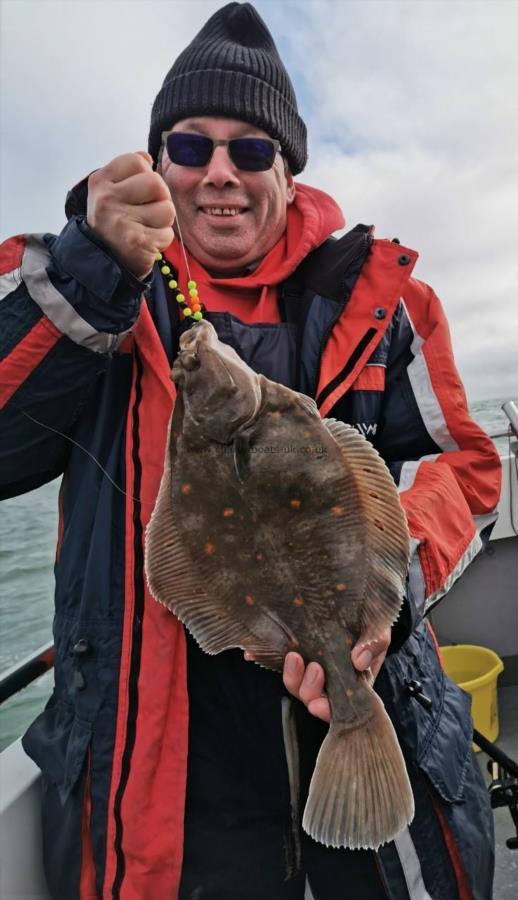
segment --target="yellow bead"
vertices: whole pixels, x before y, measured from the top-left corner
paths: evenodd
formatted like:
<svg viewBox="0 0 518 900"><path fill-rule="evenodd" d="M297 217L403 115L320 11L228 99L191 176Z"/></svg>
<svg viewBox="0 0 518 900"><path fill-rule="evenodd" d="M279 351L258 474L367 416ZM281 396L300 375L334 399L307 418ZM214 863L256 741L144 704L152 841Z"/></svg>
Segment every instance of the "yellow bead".
<svg viewBox="0 0 518 900"><path fill-rule="evenodd" d="M176 280L172 279L168 282L168 286L172 289L176 289L178 286L178 284Z"/></svg>
<svg viewBox="0 0 518 900"><path fill-rule="evenodd" d="M198 297L198 292L196 288L189 288L189 293L191 297Z"/></svg>
<svg viewBox="0 0 518 900"><path fill-rule="evenodd" d="M193 280L189 280L187 284L188 289L194 289L197 287L197 283Z"/></svg>
<svg viewBox="0 0 518 900"><path fill-rule="evenodd" d="M185 309L184 307L183 313L184 317L188 317L192 315L192 312L190 308L186 307Z"/></svg>
<svg viewBox="0 0 518 900"><path fill-rule="evenodd" d="M155 255L155 259L156 261L160 261L163 257L162 258L162 253L159 251L157 251Z"/></svg>
<svg viewBox="0 0 518 900"><path fill-rule="evenodd" d="M167 265L165 265L161 267L161 272L165 275L170 274L171 270L169 266Z"/></svg>
<svg viewBox="0 0 518 900"><path fill-rule="evenodd" d="M182 293L178 293L176 298L178 303L184 303L185 301L185 297Z"/></svg>
<svg viewBox="0 0 518 900"><path fill-rule="evenodd" d="M193 318L198 321L202 319L203 317L203 315L201 311L197 311L193 313Z"/></svg>

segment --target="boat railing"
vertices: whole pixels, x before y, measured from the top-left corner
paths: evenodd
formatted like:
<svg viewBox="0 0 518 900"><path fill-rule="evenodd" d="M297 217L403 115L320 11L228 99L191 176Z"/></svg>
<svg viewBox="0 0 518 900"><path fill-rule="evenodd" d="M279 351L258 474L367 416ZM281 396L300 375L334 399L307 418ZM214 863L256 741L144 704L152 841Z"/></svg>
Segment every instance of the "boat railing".
<svg viewBox="0 0 518 900"><path fill-rule="evenodd" d="M53 643L49 642L32 653L6 670L0 673L0 705L52 668L54 664L55 650Z"/></svg>

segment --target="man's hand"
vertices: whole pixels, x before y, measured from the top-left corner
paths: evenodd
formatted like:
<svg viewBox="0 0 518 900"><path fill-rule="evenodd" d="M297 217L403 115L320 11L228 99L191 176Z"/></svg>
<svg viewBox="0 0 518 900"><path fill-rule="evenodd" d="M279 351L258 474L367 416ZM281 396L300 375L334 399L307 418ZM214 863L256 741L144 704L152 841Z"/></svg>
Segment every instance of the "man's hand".
<svg viewBox="0 0 518 900"><path fill-rule="evenodd" d="M168 189L161 176L152 170L152 157L144 151L134 153L118 156L107 165L93 173L88 181L87 223L110 249L121 263L137 278L143 279L151 272L157 250L162 251L168 247L174 236L172 228L176 212Z"/></svg>
<svg viewBox="0 0 518 900"><path fill-rule="evenodd" d="M303 702L311 713L326 722L330 722L330 709L328 700L324 693L324 671L321 665L311 661L305 669L302 657L297 653L289 652L285 660L283 678L287 690ZM354 666L359 672L370 668L374 680L383 664L391 639L391 632L388 628L375 640L366 645L359 641L352 650L351 659Z"/></svg>

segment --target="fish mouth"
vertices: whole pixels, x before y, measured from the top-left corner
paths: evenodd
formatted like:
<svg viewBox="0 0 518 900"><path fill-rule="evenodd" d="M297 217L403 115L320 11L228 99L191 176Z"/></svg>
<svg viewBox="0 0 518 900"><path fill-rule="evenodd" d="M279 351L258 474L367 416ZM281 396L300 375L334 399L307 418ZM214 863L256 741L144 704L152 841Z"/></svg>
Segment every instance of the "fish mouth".
<svg viewBox="0 0 518 900"><path fill-rule="evenodd" d="M183 386L185 379L185 373L194 371L201 368L202 362L196 348L191 347L180 349L172 367L172 380L177 384ZM211 348L204 345L204 353L211 355L212 359L224 372L226 377L230 383L230 390L232 394L236 393L238 389L235 380L226 364L219 354Z"/></svg>

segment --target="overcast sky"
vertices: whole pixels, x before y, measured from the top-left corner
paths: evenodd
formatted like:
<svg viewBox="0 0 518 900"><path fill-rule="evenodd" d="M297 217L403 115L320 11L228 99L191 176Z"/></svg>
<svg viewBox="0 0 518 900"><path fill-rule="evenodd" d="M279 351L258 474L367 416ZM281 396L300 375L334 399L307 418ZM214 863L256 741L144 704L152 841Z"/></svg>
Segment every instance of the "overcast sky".
<svg viewBox="0 0 518 900"><path fill-rule="evenodd" d="M329 191L343 208L349 228L359 222L375 224L378 237L395 237L421 254L414 274L433 285L443 302L450 321L456 358L470 400L518 397L518 117L516 85L518 81L518 0L272 0L258 0L255 5L271 30L295 85L301 114L309 127L309 164L299 180ZM221 2L209 0L2 0L1 45L2 106L1 125L0 237L21 232L59 231L64 225L63 203L68 188L90 171L123 152L146 148L151 106L170 64Z"/></svg>

